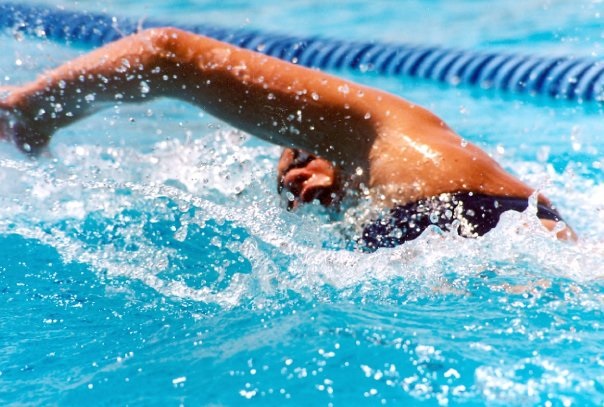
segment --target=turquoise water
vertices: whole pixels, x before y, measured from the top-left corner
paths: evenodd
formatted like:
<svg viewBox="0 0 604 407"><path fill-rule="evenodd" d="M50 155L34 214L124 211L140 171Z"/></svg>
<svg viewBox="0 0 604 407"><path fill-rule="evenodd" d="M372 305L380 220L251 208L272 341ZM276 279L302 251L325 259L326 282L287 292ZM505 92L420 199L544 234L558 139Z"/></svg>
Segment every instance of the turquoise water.
<svg viewBox="0 0 604 407"><path fill-rule="evenodd" d="M604 405L604 336L602 327L604 260L603 118L599 107L449 87L418 81L345 73L346 77L399 94L435 111L463 136L484 148L510 171L548 194L581 237L579 244L560 243L541 229L532 214L507 213L498 228L481 239L468 240L433 232L400 247L370 254L348 251L341 230L352 227L346 219L333 220L317 206L288 214L276 196L274 168L279 149L240 133L189 106L166 100L135 106L116 105L55 135L50 156L32 161L7 144L0 144L0 403L19 405L400 405ZM64 2L65 7L143 17L267 29L298 34L439 44L471 48L496 48L543 54L568 53L599 55L602 45L600 2L529 1L525 2L443 1L384 2L374 5L364 2L215 2L197 0L174 3ZM0 59L0 82L18 84L82 51L68 47L5 34Z"/></svg>

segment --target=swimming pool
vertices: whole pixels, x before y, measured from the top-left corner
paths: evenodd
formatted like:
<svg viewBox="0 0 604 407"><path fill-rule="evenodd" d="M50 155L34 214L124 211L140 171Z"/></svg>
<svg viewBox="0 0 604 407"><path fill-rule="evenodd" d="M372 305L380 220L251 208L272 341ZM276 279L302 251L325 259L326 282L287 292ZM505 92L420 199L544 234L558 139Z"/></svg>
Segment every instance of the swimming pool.
<svg viewBox="0 0 604 407"><path fill-rule="evenodd" d="M0 305L0 400L1 404L122 405L440 404L604 404L604 350L601 330L604 264L603 119L599 107L437 85L416 80L385 78L374 74L342 73L352 79L402 95L435 111L463 136L488 150L509 170L546 192L583 239L576 245L560 243L539 229L531 215L507 213L497 230L478 240L463 240L434 232L398 248L369 254L349 251L339 230L346 226L314 207L292 214L284 210L275 193L274 165L280 150L237 132L189 106L165 100L142 105L113 107L54 136L50 157L32 162L7 143L0 145ZM437 1L385 2L369 7L366 2L224 2L196 1L151 5L140 1L63 3L68 7L139 17L169 18L184 23L209 22L230 27L248 27L295 34L436 44L476 49L501 49L532 53L598 55L601 51L600 2L531 1L520 4L467 0L454 3ZM5 35L0 66L2 83L19 83L82 51L40 40Z"/></svg>

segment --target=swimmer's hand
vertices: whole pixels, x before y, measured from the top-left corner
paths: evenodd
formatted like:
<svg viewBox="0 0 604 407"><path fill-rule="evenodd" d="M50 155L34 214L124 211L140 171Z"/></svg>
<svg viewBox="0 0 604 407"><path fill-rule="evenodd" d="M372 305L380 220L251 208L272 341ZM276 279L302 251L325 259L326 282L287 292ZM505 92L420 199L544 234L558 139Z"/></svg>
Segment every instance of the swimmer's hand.
<svg viewBox="0 0 604 407"><path fill-rule="evenodd" d="M301 203L309 203L317 200L323 205L327 207L333 207L337 206L341 199L342 193L337 170L330 162L323 159L299 150L286 148L282 154L278 166L278 189L279 193L285 191L290 193L288 200L288 210L294 209Z"/></svg>
<svg viewBox="0 0 604 407"><path fill-rule="evenodd" d="M34 155L42 152L50 140L50 133L35 125L31 120L27 119L25 114L16 107L15 97L11 97L13 92L19 88L4 86L0 88L0 140L4 139L12 142L21 150L26 153Z"/></svg>

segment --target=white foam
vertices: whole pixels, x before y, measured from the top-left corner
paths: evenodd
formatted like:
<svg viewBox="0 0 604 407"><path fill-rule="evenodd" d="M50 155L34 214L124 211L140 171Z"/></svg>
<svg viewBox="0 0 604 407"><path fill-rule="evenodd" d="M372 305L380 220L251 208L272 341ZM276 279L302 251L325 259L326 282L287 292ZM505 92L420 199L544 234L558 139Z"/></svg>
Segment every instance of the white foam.
<svg viewBox="0 0 604 407"><path fill-rule="evenodd" d="M266 305L289 291L307 297L364 297L389 300L405 294L430 295L443 291L463 293L464 285L451 286L447 276L453 272L458 280L477 276L487 268L502 275L521 275L530 279L562 277L582 283L604 277L604 216L601 205L604 187L572 174L553 174L546 164L514 163L521 175L529 180L546 179L545 191L559 202L565 216L585 238L577 244L560 242L543 229L533 213L505 213L497 229L479 239L462 239L455 235L429 230L418 239L396 248L367 253L323 248L323 243L341 227L318 208L289 214L276 198L274 169L279 149L249 142L239 131L221 131L208 134L192 142L173 140L156 143L150 151L142 152L128 147L74 146L56 144L53 158L34 161L10 154L0 157L0 202L0 230L39 240L57 250L66 262L81 261L105 276L138 279L164 295L232 307L250 301ZM178 241L196 240L190 233L191 224L204 228L209 220L220 225L227 221L250 235L240 241L218 228L218 237L234 255L241 256L251 264L251 271L235 272L225 284L194 287L172 276L174 258L194 255L158 245L142 231L145 227L162 220L180 221L181 227L173 231ZM85 222L91 218L102 221L93 232L99 236L99 243L90 244L76 232L89 227ZM140 216L133 220L124 214L129 210L139 211ZM568 177L572 177L573 191L567 191ZM124 244L130 244L137 249L123 249Z"/></svg>

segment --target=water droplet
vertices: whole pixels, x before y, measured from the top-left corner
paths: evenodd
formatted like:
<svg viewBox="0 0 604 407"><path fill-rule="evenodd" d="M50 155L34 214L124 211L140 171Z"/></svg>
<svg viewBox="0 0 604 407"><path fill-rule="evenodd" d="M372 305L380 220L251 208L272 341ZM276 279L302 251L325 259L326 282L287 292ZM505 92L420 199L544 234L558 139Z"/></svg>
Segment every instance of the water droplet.
<svg viewBox="0 0 604 407"><path fill-rule="evenodd" d="M65 89L66 87L66 82L64 80L60 80L58 83L59 88L61 89Z"/></svg>
<svg viewBox="0 0 604 407"><path fill-rule="evenodd" d="M312 99L316 101L320 100L319 99L319 95L315 92L312 92L311 95Z"/></svg>
<svg viewBox="0 0 604 407"><path fill-rule="evenodd" d="M144 81L141 81L139 87L140 85L140 90L142 95L145 95L149 93L150 92L150 88L148 84Z"/></svg>
<svg viewBox="0 0 604 407"><path fill-rule="evenodd" d="M95 95L93 94L90 94L86 95L84 99L88 102L89 102L89 103L94 101L95 99Z"/></svg>
<svg viewBox="0 0 604 407"><path fill-rule="evenodd" d="M582 147L582 144L580 139L581 129L579 126L573 126L571 133L570 140L571 138L571 146L574 152L575 151L580 151Z"/></svg>
<svg viewBox="0 0 604 407"><path fill-rule="evenodd" d="M46 37L45 36L46 34L44 28L40 26L37 26L34 30L35 35L40 38Z"/></svg>
<svg viewBox="0 0 604 407"><path fill-rule="evenodd" d="M186 240L188 233L188 225L189 224L185 223L179 228L178 229L174 234L174 239L178 241L183 242Z"/></svg>
<svg viewBox="0 0 604 407"><path fill-rule="evenodd" d="M371 118L371 114L372 113L368 112L364 115L364 119L367 120Z"/></svg>
<svg viewBox="0 0 604 407"><path fill-rule="evenodd" d="M350 90L347 84L343 84L343 85L338 86L338 90L340 93L347 94L351 91Z"/></svg>
<svg viewBox="0 0 604 407"><path fill-rule="evenodd" d="M537 153L537 160L541 162L545 162L548 160L550 152L550 146L542 146L538 148Z"/></svg>
<svg viewBox="0 0 604 407"><path fill-rule="evenodd" d="M273 93L269 93L267 96L267 99L270 100L274 100L276 98L274 94Z"/></svg>

